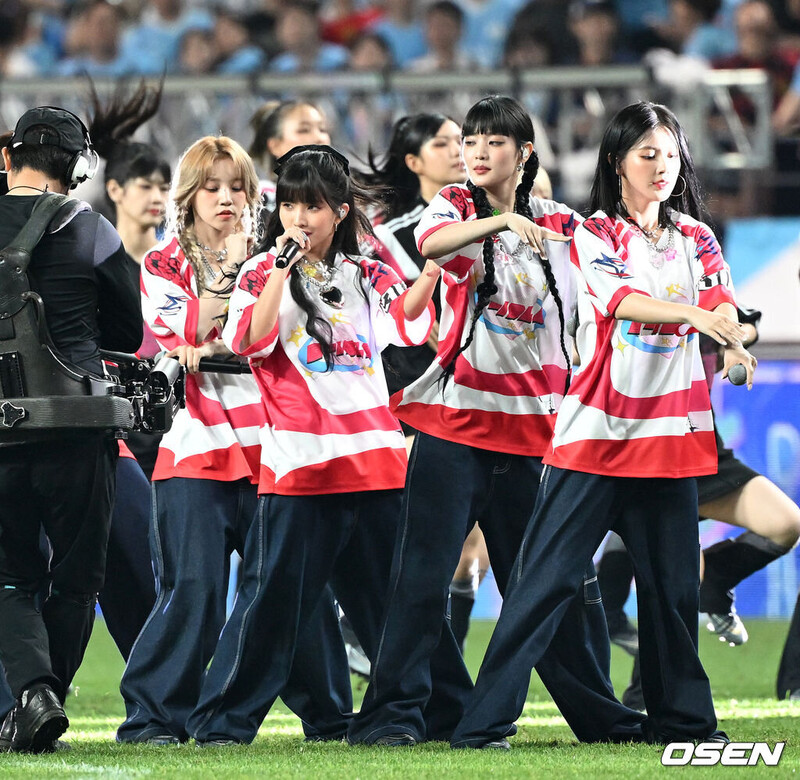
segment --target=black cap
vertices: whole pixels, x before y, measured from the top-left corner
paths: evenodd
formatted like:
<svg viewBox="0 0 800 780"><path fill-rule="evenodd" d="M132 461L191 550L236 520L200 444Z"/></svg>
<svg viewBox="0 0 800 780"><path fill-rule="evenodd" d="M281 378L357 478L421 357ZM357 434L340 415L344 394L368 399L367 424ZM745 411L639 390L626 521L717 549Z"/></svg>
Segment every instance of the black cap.
<svg viewBox="0 0 800 780"><path fill-rule="evenodd" d="M23 144L56 146L66 152L74 154L83 151L88 145L88 134L82 122L77 116L66 110L53 107L45 106L30 109L18 121L9 145L13 147ZM37 130L30 130L36 126Z"/></svg>

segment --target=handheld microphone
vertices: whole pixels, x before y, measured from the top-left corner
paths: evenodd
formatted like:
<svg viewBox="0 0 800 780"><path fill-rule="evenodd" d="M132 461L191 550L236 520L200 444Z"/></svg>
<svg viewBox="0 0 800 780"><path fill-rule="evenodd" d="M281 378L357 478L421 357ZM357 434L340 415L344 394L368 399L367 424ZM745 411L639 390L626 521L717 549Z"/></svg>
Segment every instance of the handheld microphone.
<svg viewBox="0 0 800 780"><path fill-rule="evenodd" d="M286 268L292 261L297 253L300 249L300 245L292 239L288 239L279 253L275 260L275 267L281 269Z"/></svg>
<svg viewBox="0 0 800 780"><path fill-rule="evenodd" d="M739 363L730 368L727 377L731 384L736 385L743 385L747 380L747 370L743 364Z"/></svg>

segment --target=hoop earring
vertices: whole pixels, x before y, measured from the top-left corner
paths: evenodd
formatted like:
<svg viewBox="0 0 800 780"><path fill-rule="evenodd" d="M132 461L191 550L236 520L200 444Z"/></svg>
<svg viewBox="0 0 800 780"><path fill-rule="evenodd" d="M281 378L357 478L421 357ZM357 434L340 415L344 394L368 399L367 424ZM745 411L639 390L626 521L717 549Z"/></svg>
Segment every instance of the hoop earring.
<svg viewBox="0 0 800 780"><path fill-rule="evenodd" d="M516 168L517 172L521 172L523 170L523 166L521 163L516 166Z"/></svg>
<svg viewBox="0 0 800 780"><path fill-rule="evenodd" d="M681 192L677 193L673 191L671 197L680 197L684 195L687 189L687 183L685 179L682 175L678 174L678 178L683 181L683 188Z"/></svg>

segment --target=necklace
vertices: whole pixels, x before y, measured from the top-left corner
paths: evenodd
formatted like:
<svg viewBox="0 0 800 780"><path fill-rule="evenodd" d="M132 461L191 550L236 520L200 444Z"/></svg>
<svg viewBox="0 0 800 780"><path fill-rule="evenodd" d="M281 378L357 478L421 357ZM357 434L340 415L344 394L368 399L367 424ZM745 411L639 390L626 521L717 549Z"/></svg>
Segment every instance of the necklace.
<svg viewBox="0 0 800 780"><path fill-rule="evenodd" d="M212 283L219 276L222 271L222 266L228 252L227 247L220 250L215 250L205 245L198 240L198 245L201 250L201 259L203 263L206 274ZM211 255L219 267L215 269L208 260L207 255Z"/></svg>
<svg viewBox="0 0 800 780"><path fill-rule="evenodd" d="M677 255L675 248L675 231L672 225L668 223L665 228L659 224L650 230L643 228L631 217L627 217L627 221L639 232L647 245L649 262L655 269L661 269L665 262L669 262L675 259ZM662 245L666 235L666 244ZM662 231L661 235L657 236L660 229Z"/></svg>
<svg viewBox="0 0 800 780"><path fill-rule="evenodd" d="M344 302L342 291L332 284L334 269L323 261L311 263L304 259L297 264L298 271L305 281L307 289L313 286L317 291L321 300L327 305L337 309L343 308Z"/></svg>
<svg viewBox="0 0 800 780"><path fill-rule="evenodd" d="M8 193L16 189L24 188L27 189L35 190L39 192L44 193L48 191L48 185L46 185L44 189L30 185L15 185L7 190Z"/></svg>

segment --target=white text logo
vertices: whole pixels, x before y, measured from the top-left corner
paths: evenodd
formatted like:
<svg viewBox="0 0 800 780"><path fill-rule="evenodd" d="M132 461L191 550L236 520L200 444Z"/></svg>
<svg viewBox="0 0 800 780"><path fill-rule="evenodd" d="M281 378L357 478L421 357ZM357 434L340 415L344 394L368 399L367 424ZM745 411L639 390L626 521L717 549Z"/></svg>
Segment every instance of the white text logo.
<svg viewBox="0 0 800 780"><path fill-rule="evenodd" d="M726 744L715 742L695 744L687 742L674 742L665 746L660 762L665 766L709 766L719 764L725 766L753 766L761 762L768 766L777 766L782 754L785 742L777 742L772 749L767 743L733 742Z"/></svg>

